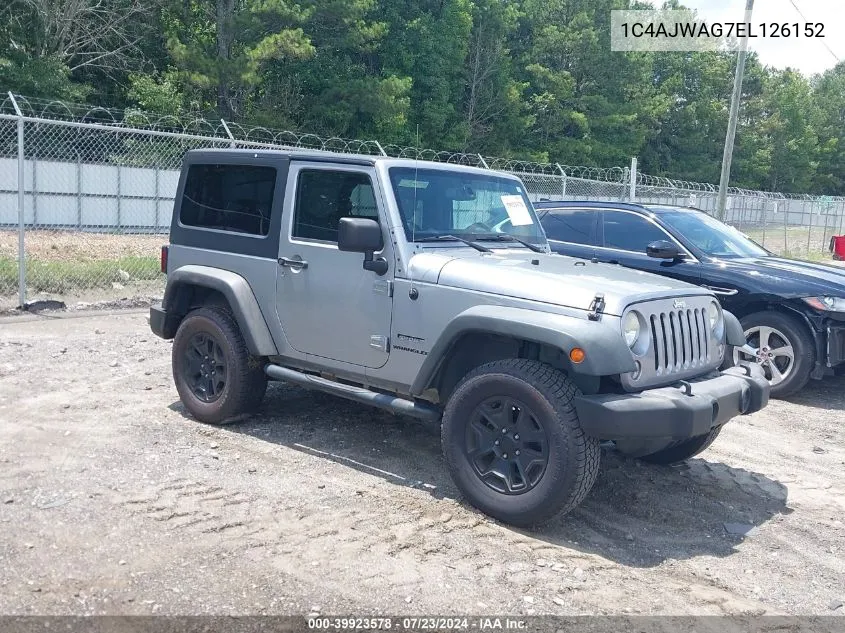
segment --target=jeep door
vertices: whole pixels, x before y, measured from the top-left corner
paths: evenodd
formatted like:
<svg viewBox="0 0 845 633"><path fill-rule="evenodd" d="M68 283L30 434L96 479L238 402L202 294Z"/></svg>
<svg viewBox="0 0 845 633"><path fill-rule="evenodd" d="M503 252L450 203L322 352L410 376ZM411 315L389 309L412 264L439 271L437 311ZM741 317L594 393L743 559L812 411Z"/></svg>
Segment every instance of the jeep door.
<svg viewBox="0 0 845 633"><path fill-rule="evenodd" d="M337 241L339 218L351 216L374 218L382 225L385 248L375 256L383 256L390 264L394 261L387 232L382 193L373 166L318 162L292 161L285 196L276 285L276 309L288 343L296 350L308 355L371 368L381 367L387 362L392 310L392 266L384 276L363 269L363 254L338 250Z"/></svg>

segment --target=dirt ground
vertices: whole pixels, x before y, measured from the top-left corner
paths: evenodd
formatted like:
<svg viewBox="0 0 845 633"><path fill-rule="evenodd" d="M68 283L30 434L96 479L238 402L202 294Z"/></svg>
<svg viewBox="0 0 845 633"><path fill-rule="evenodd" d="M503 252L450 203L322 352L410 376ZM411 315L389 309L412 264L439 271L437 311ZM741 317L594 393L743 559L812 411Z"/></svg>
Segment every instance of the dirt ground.
<svg viewBox="0 0 845 633"><path fill-rule="evenodd" d="M260 414L238 425L217 428L199 424L184 415L170 377L170 344L151 335L144 310L126 312L14 317L0 320L0 613L9 614L531 614L844 614L845 544L845 378L814 382L793 402L774 401L761 413L731 422L713 447L683 467L663 468L626 460L606 451L598 483L581 508L538 531L518 531L495 522L462 504L444 468L436 428L286 385L272 385ZM725 523L751 524L756 528L745 538L727 533Z"/></svg>
<svg viewBox="0 0 845 633"><path fill-rule="evenodd" d="M26 256L41 261L58 261L69 262L115 260L125 257L150 257L158 259L161 246L168 241L167 235L118 234L52 230L26 230L25 237ZM18 255L18 233L14 231L0 231L0 257L16 259Z"/></svg>

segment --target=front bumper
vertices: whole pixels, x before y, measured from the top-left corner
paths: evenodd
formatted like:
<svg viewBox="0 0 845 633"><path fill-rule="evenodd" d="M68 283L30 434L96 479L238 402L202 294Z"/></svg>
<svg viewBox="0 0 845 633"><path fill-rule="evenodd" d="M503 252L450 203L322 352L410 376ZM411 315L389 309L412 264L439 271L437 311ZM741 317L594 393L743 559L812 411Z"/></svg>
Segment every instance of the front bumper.
<svg viewBox="0 0 845 633"><path fill-rule="evenodd" d="M575 405L582 427L587 435L603 440L660 438L683 439L705 434L736 416L752 413L761 409L768 403L770 387L760 367L755 364L734 367L721 372L714 377L681 383L679 385L648 390L638 393L582 395L576 397Z"/></svg>
<svg viewBox="0 0 845 633"><path fill-rule="evenodd" d="M845 324L839 321L829 321L826 327L827 341L826 367L835 367L845 362Z"/></svg>

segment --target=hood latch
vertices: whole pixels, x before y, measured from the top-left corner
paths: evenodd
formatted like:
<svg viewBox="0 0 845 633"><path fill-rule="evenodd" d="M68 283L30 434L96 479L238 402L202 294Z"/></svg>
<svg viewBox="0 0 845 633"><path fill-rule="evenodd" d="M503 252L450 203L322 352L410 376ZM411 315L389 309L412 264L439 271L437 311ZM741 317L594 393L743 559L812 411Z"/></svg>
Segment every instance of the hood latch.
<svg viewBox="0 0 845 633"><path fill-rule="evenodd" d="M593 321L598 321L605 307L604 293L597 293L594 298L589 307L588 318Z"/></svg>

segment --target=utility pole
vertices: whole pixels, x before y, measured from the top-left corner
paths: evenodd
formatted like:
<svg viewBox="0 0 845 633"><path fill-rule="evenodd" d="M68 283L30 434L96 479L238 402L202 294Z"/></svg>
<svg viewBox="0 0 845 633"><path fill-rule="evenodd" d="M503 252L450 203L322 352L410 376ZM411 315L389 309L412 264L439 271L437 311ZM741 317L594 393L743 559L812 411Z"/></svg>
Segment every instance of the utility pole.
<svg viewBox="0 0 845 633"><path fill-rule="evenodd" d="M741 91L747 53L748 38L746 34L741 40L738 55L727 131L723 154L717 204L717 218L723 220L725 215L727 192L738 116L739 104L741 97ZM746 0L745 21L748 25L747 31L750 26L750 21L754 0Z"/></svg>

